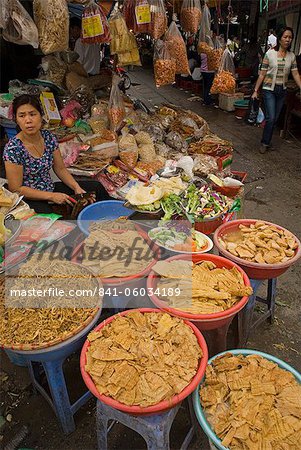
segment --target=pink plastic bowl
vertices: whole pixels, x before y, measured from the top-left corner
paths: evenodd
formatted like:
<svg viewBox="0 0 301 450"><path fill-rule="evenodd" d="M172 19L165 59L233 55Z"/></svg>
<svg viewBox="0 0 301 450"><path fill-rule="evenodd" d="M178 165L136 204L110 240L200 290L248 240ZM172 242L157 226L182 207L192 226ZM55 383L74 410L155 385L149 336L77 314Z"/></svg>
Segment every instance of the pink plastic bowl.
<svg viewBox="0 0 301 450"><path fill-rule="evenodd" d="M230 308L225 311L209 314L194 314L166 306L166 303L153 294L150 297L152 301L156 306L172 315L191 321L195 322L195 324L199 329L204 331L219 328L232 321L233 318L245 305L250 297L247 296L242 297L240 301ZM217 267L231 269L234 267L242 274L245 286L250 286L250 281L247 275L241 268L231 261L219 256L210 254L203 254L199 255L187 255L178 255L168 259L165 261L182 260L191 260L196 264L205 261L212 261ZM155 291L159 278L153 271L148 275L147 286L149 292Z"/></svg>
<svg viewBox="0 0 301 450"><path fill-rule="evenodd" d="M256 223L257 219L243 219L239 220L236 220L223 224L215 231L213 239L216 246L220 254L234 262L244 270L251 279L271 279L276 278L282 274L301 257L301 245L299 240L292 234L298 245L297 249L295 251L295 256L283 263L275 264L260 264L247 261L235 256L229 252L221 245L220 240L222 238L226 235L232 232L237 231L240 225L250 226L252 224ZM272 225L284 231L289 231L284 228L271 222L263 221L265 224Z"/></svg>
<svg viewBox="0 0 301 450"><path fill-rule="evenodd" d="M143 408L139 406L129 406L122 403L109 397L99 393L90 375L85 371L86 359L86 352L90 345L90 341L86 340L82 349L80 359L80 366L83 379L87 387L94 396L104 403L111 407L132 415L150 415L159 414L172 408L189 396L196 388L202 379L206 369L208 358L208 351L205 339L199 330L194 325L187 321L184 321L193 331L201 348L203 355L200 361L197 372L187 387L181 392L170 399L162 401L158 404ZM139 311L142 313L148 313L152 312L157 313L161 313L161 310L150 308L139 308L139 309L124 311L107 319L97 326L93 331L98 331L100 330L111 322L119 315L124 316L134 311Z"/></svg>

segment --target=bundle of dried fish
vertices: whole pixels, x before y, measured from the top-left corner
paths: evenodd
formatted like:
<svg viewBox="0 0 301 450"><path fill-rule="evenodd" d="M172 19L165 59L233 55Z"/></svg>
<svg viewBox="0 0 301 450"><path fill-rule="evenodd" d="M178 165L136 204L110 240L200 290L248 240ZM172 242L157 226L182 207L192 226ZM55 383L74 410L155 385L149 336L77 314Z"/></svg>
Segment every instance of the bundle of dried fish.
<svg viewBox="0 0 301 450"><path fill-rule="evenodd" d="M116 316L113 321L99 331L95 331L89 334L88 339L91 344L86 354L87 358L85 369L92 379L99 393L113 398L127 405L138 405L144 407L157 404L161 401L170 399L175 395L180 393L191 381L197 371L202 353L196 337L191 328L179 319L163 313L141 313L137 311L133 311L124 316Z"/></svg>
<svg viewBox="0 0 301 450"><path fill-rule="evenodd" d="M232 450L279 449L296 450L300 448L301 426L301 386L290 372L281 368L273 362L258 355L251 355L245 356L228 353L216 358L206 369L206 379L200 390L200 399L208 421L216 434L222 441L223 446Z"/></svg>

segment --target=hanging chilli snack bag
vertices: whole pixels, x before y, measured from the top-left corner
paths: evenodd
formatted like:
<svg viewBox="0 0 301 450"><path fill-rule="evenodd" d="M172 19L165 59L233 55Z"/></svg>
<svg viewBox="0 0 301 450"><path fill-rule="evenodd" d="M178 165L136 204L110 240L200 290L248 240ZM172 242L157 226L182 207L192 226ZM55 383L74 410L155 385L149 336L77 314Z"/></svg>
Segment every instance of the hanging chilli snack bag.
<svg viewBox="0 0 301 450"><path fill-rule="evenodd" d="M186 47L185 43L177 26L173 20L165 36L165 43L167 44L167 48L171 57L176 61L176 74L190 75L190 71L189 67L187 54Z"/></svg>
<svg viewBox="0 0 301 450"><path fill-rule="evenodd" d="M150 33L152 37L156 40L161 38L161 37L165 32L167 28L167 18L164 4L163 0L150 0L151 22L151 29Z"/></svg>
<svg viewBox="0 0 301 450"><path fill-rule="evenodd" d="M234 77L235 73L235 68L234 64L233 59L228 49L226 49L223 54L218 72L214 79L214 81L210 91L212 93L210 94L227 93L231 94L235 93L236 82Z"/></svg>
<svg viewBox="0 0 301 450"><path fill-rule="evenodd" d="M110 128L112 131L116 131L120 125L125 116L125 109L122 97L122 94L119 88L120 79L118 75L114 74L112 80L112 86L110 94L109 102L108 107L108 114L110 122Z"/></svg>
<svg viewBox="0 0 301 450"><path fill-rule="evenodd" d="M180 17L180 21L183 31L192 33L193 34L197 33L201 20L202 14L200 0L184 0L181 10Z"/></svg>
<svg viewBox="0 0 301 450"><path fill-rule="evenodd" d="M108 43L111 41L111 37L108 22L105 14L101 6L97 4L93 1L92 1L84 8L82 16L82 27L81 38L82 42L87 44L100 43Z"/></svg>
<svg viewBox="0 0 301 450"><path fill-rule="evenodd" d="M151 17L150 6L147 0L124 0L123 13L127 25L129 29L136 33L151 33Z"/></svg>
<svg viewBox="0 0 301 450"><path fill-rule="evenodd" d="M157 40L154 49L154 69L155 83L157 88L166 85L175 83L176 66L176 62L170 55L167 46L165 42L161 40Z"/></svg>
<svg viewBox="0 0 301 450"><path fill-rule="evenodd" d="M34 0L33 5L34 19L38 29L39 35L39 42L42 52L46 55L55 52L64 51L68 49L69 45L69 13L66 1L64 0Z"/></svg>
<svg viewBox="0 0 301 450"><path fill-rule="evenodd" d="M8 6L8 17L5 28L3 31L3 37L6 41L14 43L20 45L31 45L35 48L38 48L39 42L38 31L36 26L34 22L27 11L21 4L18 0L10 0Z"/></svg>

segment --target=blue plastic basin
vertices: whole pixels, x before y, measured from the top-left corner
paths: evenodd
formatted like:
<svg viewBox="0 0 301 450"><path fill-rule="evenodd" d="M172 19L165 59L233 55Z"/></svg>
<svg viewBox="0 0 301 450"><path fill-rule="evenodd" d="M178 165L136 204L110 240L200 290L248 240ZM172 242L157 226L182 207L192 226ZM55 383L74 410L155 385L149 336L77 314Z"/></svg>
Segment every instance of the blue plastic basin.
<svg viewBox="0 0 301 450"><path fill-rule="evenodd" d="M113 220L123 216L127 217L133 213L133 211L123 206L124 201L110 200L98 202L88 206L82 210L78 217L77 222L79 228L84 234L89 235L89 228L90 222L105 220Z"/></svg>
<svg viewBox="0 0 301 450"><path fill-rule="evenodd" d="M216 449L221 450L230 450L221 444L221 441L212 429L205 416L205 414L200 402L199 391L201 386L205 379L205 376L204 378L192 395L193 397L193 404L195 413L199 423L210 442L214 445ZM208 361L208 365L212 363L213 360L219 356L229 353L236 355L258 355L263 357L270 361L276 363L279 367L288 371L295 377L297 381L301 384L301 374L296 370L292 367L283 361L274 356L256 350L242 349L237 349L233 350L228 350L214 356Z"/></svg>

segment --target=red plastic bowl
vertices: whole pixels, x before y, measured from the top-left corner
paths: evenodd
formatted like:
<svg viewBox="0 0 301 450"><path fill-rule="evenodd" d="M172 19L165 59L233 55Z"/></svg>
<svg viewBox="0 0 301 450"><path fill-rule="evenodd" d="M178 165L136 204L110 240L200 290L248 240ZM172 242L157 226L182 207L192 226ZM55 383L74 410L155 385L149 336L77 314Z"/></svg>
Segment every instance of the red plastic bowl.
<svg viewBox="0 0 301 450"><path fill-rule="evenodd" d="M137 282L143 279L147 275L148 275L150 271L153 266L157 261L160 256L160 248L152 241L150 239L145 231L140 228L137 224L136 226L137 230L142 237L146 240L148 244L152 249L154 254L154 258L146 268L142 271L136 274L127 277L113 278L101 278L101 281L105 287L112 286L118 286L130 283L132 288L137 287L132 285L132 283ZM82 255L84 243L82 242L76 246L72 253L71 257L71 261L77 263L81 263L82 259ZM118 233L118 231L115 232Z"/></svg>
<svg viewBox="0 0 301 450"><path fill-rule="evenodd" d="M204 376L207 365L208 357L208 351L206 342L200 331L191 323L187 321L183 322L193 330L203 353L197 372L191 381L189 385L185 388L181 392L170 399L159 402L158 404L146 407L136 406L129 406L122 403L109 397L99 393L90 375L85 371L86 357L87 350L90 345L90 341L86 340L82 349L80 359L80 368L83 379L87 387L94 396L104 403L111 407L132 415L148 415L159 414L172 408L189 396L196 388ZM139 311L142 313L148 313L152 312L157 313L163 312L161 310L150 308L140 308L138 309L124 311L107 319L97 326L93 331L98 331L100 330L111 322L118 316L124 316L133 311Z"/></svg>
<svg viewBox="0 0 301 450"><path fill-rule="evenodd" d="M216 329L221 327L232 321L233 318L245 305L250 297L247 296L242 297L240 301L230 308L225 311L209 314L194 314L166 306L166 303L160 299L155 295L153 294L149 297L156 306L172 315L194 322L199 329L204 331L207 330ZM244 283L246 286L250 286L250 280L244 271L237 265L231 261L219 256L210 254L203 254L199 255L178 255L167 259L164 261L183 260L191 260L196 264L205 261L211 261L218 267L231 269L235 266L243 276ZM148 292L155 291L159 277L152 271L149 275L147 281L147 286Z"/></svg>
<svg viewBox="0 0 301 450"><path fill-rule="evenodd" d="M288 261L278 264L260 264L247 261L235 256L229 252L221 245L220 240L224 236L231 232L238 230L239 225L242 224L246 226L253 224L258 220L254 219L241 219L226 223L219 227L214 234L213 240L216 247L221 255L233 261L243 269L251 279L271 279L276 278L282 274L301 257L301 245L299 240L293 235L298 245L297 249L295 251L295 256ZM263 221L265 224L272 225L282 230L289 231L284 228L271 222Z"/></svg>

